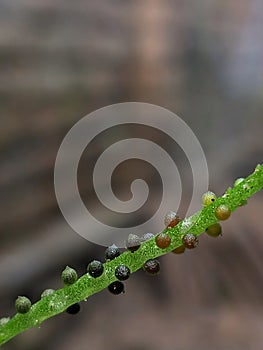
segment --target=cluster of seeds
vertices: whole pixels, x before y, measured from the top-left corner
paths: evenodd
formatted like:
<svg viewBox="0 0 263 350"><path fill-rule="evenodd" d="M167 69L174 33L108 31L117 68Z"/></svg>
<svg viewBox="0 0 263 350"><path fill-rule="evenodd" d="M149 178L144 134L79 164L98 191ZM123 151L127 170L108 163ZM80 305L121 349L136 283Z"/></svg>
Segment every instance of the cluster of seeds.
<svg viewBox="0 0 263 350"><path fill-rule="evenodd" d="M139 250L142 243L154 239L156 246L160 249L166 249L170 247L172 241L169 230L179 224L181 220L175 212L169 211L165 216L164 220L165 230L155 235L152 233L146 233L141 237L135 234L129 234L126 243L127 250L133 253ZM117 280L108 285L108 289L111 294L118 295L124 292L124 283L129 277L131 272L129 267L124 264L118 264L114 271L114 275ZM197 247L199 242L196 235L188 232L181 237L182 244L171 251L176 254L180 254L184 253L185 249L193 249ZM95 279L103 275L104 271L104 264L98 260L92 260L87 267L87 274ZM62 271L61 278L65 287L74 284L78 279L77 271L67 265L66 268ZM27 313L31 307L31 300L24 296L19 296L15 302L15 306L18 313L23 314ZM143 264L142 269L150 275L157 275L160 271L160 262L156 259L150 259ZM106 262L112 261L121 255L121 250L114 244L106 248L104 255ZM215 207L215 217L221 221L228 219L231 213L230 209L226 205L222 204ZM206 233L212 237L217 237L222 234L222 229L220 223L216 223L206 228ZM206 207L214 203L217 198L213 192L209 191L202 196L203 207ZM67 308L66 312L73 315L80 311L80 303L76 302ZM52 295L55 291L52 289L46 289L41 295L41 299ZM235 186L237 186L245 180L241 178L235 181Z"/></svg>

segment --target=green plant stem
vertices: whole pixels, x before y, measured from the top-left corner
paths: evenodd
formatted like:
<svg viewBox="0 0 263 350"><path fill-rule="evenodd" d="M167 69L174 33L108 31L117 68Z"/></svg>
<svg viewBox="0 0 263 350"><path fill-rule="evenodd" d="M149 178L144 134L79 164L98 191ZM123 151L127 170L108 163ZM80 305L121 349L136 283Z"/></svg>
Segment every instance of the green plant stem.
<svg viewBox="0 0 263 350"><path fill-rule="evenodd" d="M155 243L155 237L141 244L140 248L134 252L126 251L118 257L111 261L104 263L104 272L99 278L93 278L88 273L79 278L73 285L67 286L54 292L53 294L41 299L33 305L28 313L24 314L17 314L11 318L8 322L0 327L0 346L18 334L32 327L39 327L43 321L64 311L71 305L77 302L81 301L102 290L116 280L115 273L115 269L118 265L123 264L129 267L132 273L141 268L146 261L163 255L182 245L182 237L189 232L199 235L204 232L206 228L218 221L215 215L215 208L222 204L226 204L232 213L235 210L241 205L245 204L248 198L263 188L263 165L258 165L253 173L233 188L229 188L223 196L218 198L210 205L204 208L192 216L183 220L176 227L163 230L171 236L171 243L169 247L165 249L158 248Z"/></svg>

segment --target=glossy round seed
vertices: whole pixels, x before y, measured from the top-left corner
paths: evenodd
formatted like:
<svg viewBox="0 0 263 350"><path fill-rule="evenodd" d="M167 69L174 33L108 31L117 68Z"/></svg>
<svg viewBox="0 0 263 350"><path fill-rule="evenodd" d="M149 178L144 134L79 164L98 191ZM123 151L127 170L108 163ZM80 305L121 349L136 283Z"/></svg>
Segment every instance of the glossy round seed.
<svg viewBox="0 0 263 350"><path fill-rule="evenodd" d="M203 206L207 206L214 202L215 201L217 197L216 197L215 193L214 193L211 191L207 191L207 192L203 194L202 199Z"/></svg>
<svg viewBox="0 0 263 350"><path fill-rule="evenodd" d="M78 278L77 271L72 268L68 266L66 266L66 267L62 272L61 276L62 280L65 285L70 285L76 282Z"/></svg>
<svg viewBox="0 0 263 350"><path fill-rule="evenodd" d="M121 253L120 249L114 244L110 246L105 250L105 259L108 260L112 260L119 256Z"/></svg>
<svg viewBox="0 0 263 350"><path fill-rule="evenodd" d="M88 264L87 270L90 275L95 278L96 278L102 275L103 273L104 268L102 263L101 262L97 260L94 260Z"/></svg>
<svg viewBox="0 0 263 350"><path fill-rule="evenodd" d="M143 266L144 271L145 271L149 274L154 275L159 273L160 271L160 265L159 261L155 259L150 259L152 260L148 260Z"/></svg>
<svg viewBox="0 0 263 350"><path fill-rule="evenodd" d="M112 282L108 287L108 289L112 294L117 295L123 293L124 293L124 285L123 283L119 281L114 281L116 282Z"/></svg>
<svg viewBox="0 0 263 350"><path fill-rule="evenodd" d="M167 212L164 219L164 223L166 227L171 227L171 228L176 226L180 221L179 217L175 212L171 211Z"/></svg>
<svg viewBox="0 0 263 350"><path fill-rule="evenodd" d="M129 234L128 237L128 239L126 241L126 245L127 249L131 251L132 252L133 252L139 249L141 242L140 237L137 235L133 234Z"/></svg>
<svg viewBox="0 0 263 350"><path fill-rule="evenodd" d="M23 314L27 313L30 309L31 307L31 303L30 299L24 296L18 296L17 300L16 298L15 307L17 312Z"/></svg>
<svg viewBox="0 0 263 350"><path fill-rule="evenodd" d="M151 239L155 236L153 233L147 233L143 234L140 240L142 241L140 242L144 242L147 241Z"/></svg>
<svg viewBox="0 0 263 350"><path fill-rule="evenodd" d="M42 298L46 297L54 293L56 291L52 289L47 289L42 292L41 297Z"/></svg>
<svg viewBox="0 0 263 350"><path fill-rule="evenodd" d="M226 220L230 217L231 213L230 209L225 205L221 205L217 207L215 211L215 215L219 221L220 219L221 221Z"/></svg>
<svg viewBox="0 0 263 350"><path fill-rule="evenodd" d="M239 185L240 183L244 181L244 178L239 178L235 180L234 185L235 186Z"/></svg>
<svg viewBox="0 0 263 350"><path fill-rule="evenodd" d="M161 233L159 233L155 238L156 245L160 248L163 249L168 248L171 242L171 239L169 235L163 232Z"/></svg>
<svg viewBox="0 0 263 350"><path fill-rule="evenodd" d="M219 237L217 236L221 235L222 231L221 225L218 223L216 223L212 225L207 228L206 231L207 234L212 237Z"/></svg>
<svg viewBox="0 0 263 350"><path fill-rule="evenodd" d="M181 254L185 252L185 247L186 246L182 245L178 247L173 250L172 253L177 254Z"/></svg>
<svg viewBox="0 0 263 350"><path fill-rule="evenodd" d="M80 310L80 304L78 303L76 303L72 305L67 308L66 311L67 313L73 315L77 314Z"/></svg>
<svg viewBox="0 0 263 350"><path fill-rule="evenodd" d="M128 279L130 275L130 270L127 266L123 265L120 265L116 267L115 271L115 275L118 280L123 281Z"/></svg>
<svg viewBox="0 0 263 350"><path fill-rule="evenodd" d="M199 243L198 239L195 235L191 233L187 233L187 234L183 236L182 241L183 245L187 248L189 249L193 249L193 248L197 247L198 243Z"/></svg>

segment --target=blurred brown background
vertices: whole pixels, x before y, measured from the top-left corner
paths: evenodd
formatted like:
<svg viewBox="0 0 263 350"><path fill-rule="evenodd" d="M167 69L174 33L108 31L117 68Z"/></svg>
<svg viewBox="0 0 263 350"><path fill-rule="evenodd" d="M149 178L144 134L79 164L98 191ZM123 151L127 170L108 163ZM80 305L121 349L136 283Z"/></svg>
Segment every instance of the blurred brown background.
<svg viewBox="0 0 263 350"><path fill-rule="evenodd" d="M70 229L58 209L53 189L53 171L56 153L65 134L80 118L92 111L112 103L138 101L153 103L169 109L184 119L196 134L206 153L210 174L210 188L220 195L238 176L247 176L262 159L263 121L263 4L261 0L221 1L148 0L144 1L64 1L0 0L0 155L1 159L0 188L1 193L0 230L1 237L0 252L0 316L13 316L16 295L28 295L35 302L45 287L61 288L60 273L66 265L74 266L81 275L90 259L103 257L104 248L86 241ZM180 256L167 255L161 259L162 273L154 279L139 272L134 274L126 284L126 293L118 297L111 295L105 290L82 303L82 312L76 317L63 314L44 322L40 329L30 330L6 344L5 349L16 350L68 349L187 350L260 350L263 342L262 261L263 242L261 218L263 206L261 192L223 224L224 236L217 240L201 236L199 248ZM88 169L84 168L81 180L83 195L88 197L89 189L83 180ZM119 178L120 187L124 180Z"/></svg>

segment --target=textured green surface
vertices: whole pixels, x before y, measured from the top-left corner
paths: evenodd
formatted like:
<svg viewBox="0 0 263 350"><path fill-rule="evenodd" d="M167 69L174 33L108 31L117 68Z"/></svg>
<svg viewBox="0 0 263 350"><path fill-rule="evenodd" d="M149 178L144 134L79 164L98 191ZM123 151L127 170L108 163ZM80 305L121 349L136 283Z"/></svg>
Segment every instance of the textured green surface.
<svg viewBox="0 0 263 350"><path fill-rule="evenodd" d="M233 188L229 188L223 196L218 198L210 205L204 208L192 216L180 222L176 227L164 230L171 236L171 245L165 249L161 249L156 246L154 238L143 243L139 249L133 253L128 250L115 259L104 264L104 273L99 278L94 278L87 274L78 279L73 285L67 286L54 292L53 294L43 298L32 306L29 312L25 314L17 314L6 323L0 327L0 346L18 334L30 328L38 326L45 320L66 310L70 305L83 300L107 287L111 283L116 280L114 272L116 267L121 264L127 265L132 273L141 268L146 261L165 254L173 250L182 244L182 239L183 235L189 232L199 235L204 232L207 227L218 221L214 213L216 208L221 204L227 205L232 212L241 205L246 203L247 199L263 188L263 165L258 165L253 173Z"/></svg>

